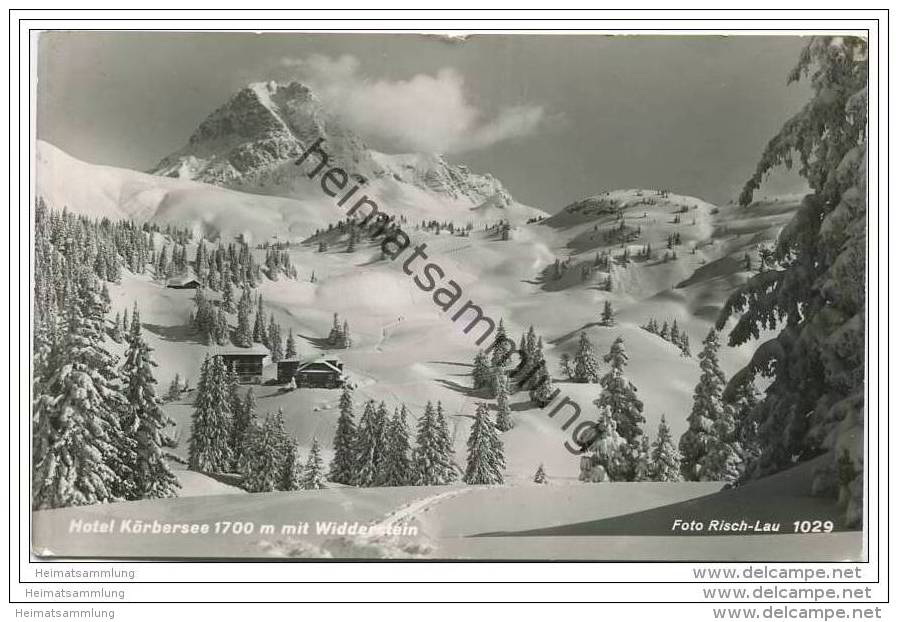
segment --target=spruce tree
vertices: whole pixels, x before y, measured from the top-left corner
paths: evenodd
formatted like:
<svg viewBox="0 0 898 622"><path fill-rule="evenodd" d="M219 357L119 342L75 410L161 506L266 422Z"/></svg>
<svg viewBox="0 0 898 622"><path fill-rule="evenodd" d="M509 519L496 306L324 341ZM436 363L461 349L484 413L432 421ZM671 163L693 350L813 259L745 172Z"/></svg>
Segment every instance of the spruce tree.
<svg viewBox="0 0 898 622"><path fill-rule="evenodd" d="M811 189L777 239L769 261L765 258L762 270L729 298L716 324L722 330L731 316L739 318L729 336L729 345L738 346L756 338L762 329L778 329L778 334L759 347L748 368L772 378L757 409L761 455L751 462L748 477L761 477L792 465L796 456L802 461L828 452L813 483L816 490L838 490L844 494L846 523L861 525L863 508L865 356L868 131L867 107L869 50L866 38L828 35L810 38L788 80L792 82L809 79L811 98L767 144L753 177L746 183L738 202L747 207L771 169L799 160L799 171Z"/></svg>
<svg viewBox="0 0 898 622"><path fill-rule="evenodd" d="M138 309L134 308L128 348L122 370L122 375L127 406L122 422L123 431L135 442L134 451L126 454L134 459L132 463L126 465L130 478L131 498L136 499L158 498L175 496L180 485L166 462L163 448L166 440L165 428L173 423L163 412L155 392L155 379L151 369L157 365L152 358L152 350L143 339Z"/></svg>
<svg viewBox="0 0 898 622"><path fill-rule="evenodd" d="M441 404L434 409L432 402L428 402L422 416L418 419L416 432L415 447L412 457L412 465L416 485L444 485L456 480L456 470L453 461L454 449L452 444L451 437Z"/></svg>
<svg viewBox="0 0 898 622"><path fill-rule="evenodd" d="M231 403L228 389L227 374L221 357L217 356L211 358L207 356L202 366L196 395L189 446L188 466L192 470L202 472L225 472L230 468L231 460L230 436L232 423Z"/></svg>
<svg viewBox="0 0 898 622"><path fill-rule="evenodd" d="M615 323L614 311L611 302L607 299L604 304L600 322L603 326L613 326Z"/></svg>
<svg viewBox="0 0 898 622"><path fill-rule="evenodd" d="M326 488L323 462L320 453L320 447L317 438L313 438L312 444L308 458L302 473L302 488L306 490L313 490Z"/></svg>
<svg viewBox="0 0 898 622"><path fill-rule="evenodd" d="M497 410L495 427L501 432L505 432L512 429L515 424L512 417L508 401L508 381L507 377L503 372L496 375L496 400Z"/></svg>
<svg viewBox="0 0 898 622"><path fill-rule="evenodd" d="M378 408L373 401L369 401L366 405L358 426L356 438L356 471L355 484L364 487L376 486L381 475L386 448L385 443L385 420L381 416Z"/></svg>
<svg viewBox="0 0 898 622"><path fill-rule="evenodd" d="M32 504L35 510L114 501L124 497L124 481L129 475L119 466L130 461L129 450L121 432L119 417L125 403L118 386L113 357L103 347L104 327L99 305L89 300L95 295L89 283L83 282L74 286L79 299L67 307L67 330L46 360L42 393L35 396L33 422Z"/></svg>
<svg viewBox="0 0 898 622"><path fill-rule="evenodd" d="M242 402L238 402L238 407L234 408L233 417L233 424L231 429L230 444L232 451L232 463L239 471L239 466L244 455L248 444L248 435L256 423L256 416L255 412L256 402L254 391L250 386Z"/></svg>
<svg viewBox="0 0 898 622"><path fill-rule="evenodd" d="M645 420L643 413L643 402L636 397L637 389L624 374L624 369L628 361L622 337L617 337L613 343L608 354L604 357L604 361L610 365L610 369L600 380L602 392L597 402L600 409L606 407L616 425L616 429L630 446L637 447L643 434L643 427Z"/></svg>
<svg viewBox="0 0 898 622"><path fill-rule="evenodd" d="M488 386L492 375L488 358L484 352L480 349L474 359L472 373L472 382L474 390L478 390Z"/></svg>
<svg viewBox="0 0 898 622"><path fill-rule="evenodd" d="M348 387L344 387L340 400L339 407L340 412L333 442L334 455L330 464L329 479L334 482L349 485L353 484L356 471L356 457L357 435L353 412L352 392Z"/></svg>
<svg viewBox="0 0 898 622"><path fill-rule="evenodd" d="M403 403L401 410L397 409L388 424L387 437L387 447L383 471L382 486L404 486L410 483L412 472L410 456L409 431L407 421L408 411Z"/></svg>
<svg viewBox="0 0 898 622"><path fill-rule="evenodd" d="M627 447L631 455L630 459L635 465L632 481L640 482L645 481L650 481L653 468L651 460L651 448L647 436L643 435L638 448Z"/></svg>
<svg viewBox="0 0 898 622"><path fill-rule="evenodd" d="M253 341L253 331L250 326L250 317L252 310L252 304L249 291L245 289L238 304L237 315L237 326L234 337L234 344L239 347L247 347L251 346Z"/></svg>
<svg viewBox="0 0 898 622"><path fill-rule="evenodd" d="M578 346L578 350L574 358L573 380L582 383L595 383L599 382L599 364L592 344L585 333L581 333Z"/></svg>
<svg viewBox="0 0 898 622"><path fill-rule="evenodd" d="M663 414L659 425L656 438L653 444L651 458L652 470L651 477L653 481L666 482L679 481L681 477L680 454L673 442L671 433Z"/></svg>
<svg viewBox="0 0 898 622"><path fill-rule="evenodd" d="M726 380L724 373L720 368L717 353L719 348L718 333L712 328L703 342L703 351L698 355L701 374L694 391L692 410L688 418L688 429L679 440L679 448L681 455L681 466L684 479L692 481L703 479L701 468L715 433L714 424L722 415L724 410L729 408L723 403L722 395Z"/></svg>
<svg viewBox="0 0 898 622"><path fill-rule="evenodd" d="M302 486L304 474L304 469L302 465L296 441L292 438L286 438L284 446L283 455L282 468L278 490L287 491L299 490Z"/></svg>
<svg viewBox="0 0 898 622"><path fill-rule="evenodd" d="M255 342L264 344L267 339L267 333L265 325L265 317L262 294L259 294L257 301L257 308L252 333L252 341Z"/></svg>
<svg viewBox="0 0 898 622"><path fill-rule="evenodd" d="M488 409L486 403L478 403L475 418L467 443L468 450L467 463L464 480L468 485L500 484L504 482L503 474L505 463L503 446L489 417Z"/></svg>
<svg viewBox="0 0 898 622"><path fill-rule="evenodd" d="M293 359L297 357L296 344L292 327L288 329L288 333L286 341L285 357L288 359Z"/></svg>
<svg viewBox="0 0 898 622"><path fill-rule="evenodd" d="M533 482L539 484L548 484L547 476L542 463L540 463L535 473L534 477Z"/></svg>
<svg viewBox="0 0 898 622"><path fill-rule="evenodd" d="M438 400L435 414L434 423L434 434L438 450L439 462L439 475L436 482L441 485L449 484L457 479L458 472L454 460L454 447L442 404Z"/></svg>
<svg viewBox="0 0 898 622"><path fill-rule="evenodd" d="M282 413L267 414L261 425L255 424L251 426L247 434L247 442L239 464L239 470L243 477L243 488L250 492L268 492L278 490L284 480L286 437Z"/></svg>
<svg viewBox="0 0 898 622"><path fill-rule="evenodd" d="M625 481L630 480L635 470L630 460L628 443L618 432L617 425L613 417L612 412L608 405L600 405L600 399L594 402L599 408L599 416L595 426L596 436L590 449L597 462L604 470L609 480L614 481Z"/></svg>

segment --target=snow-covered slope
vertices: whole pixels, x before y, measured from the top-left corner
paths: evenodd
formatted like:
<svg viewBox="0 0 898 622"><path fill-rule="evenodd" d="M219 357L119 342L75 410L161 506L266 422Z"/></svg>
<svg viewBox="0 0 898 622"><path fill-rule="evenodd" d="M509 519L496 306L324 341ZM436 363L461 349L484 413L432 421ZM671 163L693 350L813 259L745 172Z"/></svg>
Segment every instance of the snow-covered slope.
<svg viewBox="0 0 898 622"><path fill-rule="evenodd" d="M301 237L335 218L338 213L332 202L318 196L318 201L299 201L287 198L253 195L193 181L159 177L122 168L89 164L72 157L49 143L37 141L36 194L53 207L95 217L130 218L139 221L172 222L193 227L198 232L213 236L249 235L249 239L264 239L273 235Z"/></svg>

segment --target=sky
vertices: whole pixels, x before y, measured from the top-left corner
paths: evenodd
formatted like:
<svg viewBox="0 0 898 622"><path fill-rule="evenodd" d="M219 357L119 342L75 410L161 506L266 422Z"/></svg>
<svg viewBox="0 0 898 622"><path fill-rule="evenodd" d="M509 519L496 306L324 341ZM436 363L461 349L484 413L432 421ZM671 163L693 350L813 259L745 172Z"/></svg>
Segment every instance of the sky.
<svg viewBox="0 0 898 622"><path fill-rule="evenodd" d="M616 188L664 188L717 203L729 202L752 173L765 144L810 96L807 83L788 85L786 79L805 42L801 37L581 35L472 35L463 40L434 35L395 34L44 32L38 41L37 136L87 162L145 170L184 145L198 123L249 82L299 80L311 86L341 120L375 148L388 152L435 151L478 172L488 172L500 179L518 201L553 212L578 199ZM804 186L793 172L774 175L761 194L799 192Z"/></svg>

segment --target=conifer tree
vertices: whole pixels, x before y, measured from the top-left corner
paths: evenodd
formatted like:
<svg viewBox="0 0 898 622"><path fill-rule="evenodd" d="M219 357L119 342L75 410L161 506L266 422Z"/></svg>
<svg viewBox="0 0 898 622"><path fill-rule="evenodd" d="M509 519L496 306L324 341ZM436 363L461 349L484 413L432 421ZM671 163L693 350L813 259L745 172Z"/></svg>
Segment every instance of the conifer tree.
<svg viewBox="0 0 898 622"><path fill-rule="evenodd" d="M175 496L180 485L166 462L163 448L166 440L165 428L173 422L163 413L155 393L155 379L151 369L157 365L152 358L152 350L143 339L138 309L134 308L128 348L122 370L124 393L127 403L121 427L129 437L134 439L134 451L127 454L134 462L125 466L130 478L131 498L136 499L158 498Z"/></svg>
<svg viewBox="0 0 898 622"><path fill-rule="evenodd" d="M600 322L603 326L613 326L615 323L614 311L611 302L607 299L604 304Z"/></svg>
<svg viewBox="0 0 898 622"><path fill-rule="evenodd" d="M488 358L484 352L480 349L474 359L472 373L472 382L474 390L479 390L489 385L492 374Z"/></svg>
<svg viewBox="0 0 898 622"><path fill-rule="evenodd" d="M302 488L306 490L313 490L326 488L323 462L320 453L320 447L317 438L313 438L312 444L308 458L302 473Z"/></svg>
<svg viewBox="0 0 898 622"><path fill-rule="evenodd" d="M121 315L117 312L111 329L110 336L113 341L117 343L121 343L123 339L123 336L121 328Z"/></svg>
<svg viewBox="0 0 898 622"><path fill-rule="evenodd" d="M278 490L284 480L286 437L282 413L279 411L274 414L268 413L261 425L255 424L251 426L247 434L247 442L239 466L240 472L243 476L243 487L250 492L267 492Z"/></svg>
<svg viewBox="0 0 898 622"><path fill-rule="evenodd" d="M227 373L221 358L217 356L211 358L207 356L202 366L195 400L191 434L189 442L189 452L188 465L191 470L203 472L225 472L230 468L231 460L230 436L232 425L231 403L228 390Z"/></svg>
<svg viewBox="0 0 898 622"><path fill-rule="evenodd" d="M254 391L251 386L246 393L244 399L241 403L238 397L238 407L234 409L232 430L231 428L230 444L232 451L232 463L239 471L239 466L244 455L248 444L248 435L256 424L256 416L255 412L256 402ZM234 401L232 398L232 405Z"/></svg>
<svg viewBox="0 0 898 622"><path fill-rule="evenodd" d="M547 476L542 463L540 463L535 473L533 481L538 484L548 484Z"/></svg>
<svg viewBox="0 0 898 622"><path fill-rule="evenodd" d="M491 355L490 363L493 368L504 367L508 362L512 348L511 342L508 339L506 330L504 324L504 319L500 318L500 322L497 328L494 344Z"/></svg>
<svg viewBox="0 0 898 622"><path fill-rule="evenodd" d="M385 435L385 419L373 401L369 401L366 405L357 430L356 451L356 475L355 482L357 486L368 487L377 485L381 476L386 448Z"/></svg>
<svg viewBox="0 0 898 622"><path fill-rule="evenodd" d="M387 439L387 447L383 472L382 485L387 486L404 486L410 483L412 468L410 457L409 431L407 421L408 411L403 403L401 410L397 409L392 419L388 422Z"/></svg>
<svg viewBox="0 0 898 622"><path fill-rule="evenodd" d="M573 374L571 357L567 353L563 353L560 358L560 365L562 373L569 381L573 378Z"/></svg>
<svg viewBox="0 0 898 622"><path fill-rule="evenodd" d="M104 323L92 284L83 273L73 287L79 300L68 306L66 331L47 359L41 393L35 396L33 422L32 504L35 510L114 501L125 496L123 481L129 476L120 465L130 462L129 449L121 432L119 416L125 404L117 383L114 357L103 348Z"/></svg>
<svg viewBox="0 0 898 622"><path fill-rule="evenodd" d="M643 427L645 420L643 413L643 402L636 397L637 390L634 384L624 376L624 369L628 361L622 337L618 337L614 341L608 354L604 357L604 361L610 365L610 369L600 380L602 392L597 402L600 409L607 407L619 433L631 447L637 447L643 434Z"/></svg>
<svg viewBox="0 0 898 622"><path fill-rule="evenodd" d="M268 342L267 344L271 352L271 361L276 363L283 359L283 342L280 331L280 325L276 323L274 316L272 313L270 320L268 331Z"/></svg>
<svg viewBox="0 0 898 622"><path fill-rule="evenodd" d="M679 448L681 455L681 466L684 479L691 481L697 481L704 478L701 472L701 468L715 434L715 423L722 415L724 410L729 408L723 403L722 395L726 380L723 372L720 368L717 353L719 348L718 333L712 328L703 342L703 351L698 355L701 374L694 391L692 410L688 418L688 430L680 437Z"/></svg>
<svg viewBox="0 0 898 622"><path fill-rule="evenodd" d="M292 327L288 329L288 333L286 341L285 357L288 359L293 359L297 357L296 344Z"/></svg>
<svg viewBox="0 0 898 622"><path fill-rule="evenodd" d="M742 468L741 449L735 437L735 425L731 408L725 406L713 424L711 437L705 454L699 467L700 479L704 481L721 481L732 482L740 477Z"/></svg>
<svg viewBox="0 0 898 622"><path fill-rule="evenodd" d="M348 387L344 387L340 400L339 406L340 412L333 442L334 456L330 464L329 479L334 482L348 485L354 483L356 468L356 430L353 413L352 393Z"/></svg>
<svg viewBox="0 0 898 622"><path fill-rule="evenodd" d="M167 397L168 401L174 401L180 398L182 389L182 385L180 376L177 372L173 378L168 390Z"/></svg>
<svg viewBox="0 0 898 622"><path fill-rule="evenodd" d="M265 318L262 295L260 293L257 300L257 306L254 324L253 326L252 337L253 342L262 343L264 344L267 339L267 333L265 325Z"/></svg>
<svg viewBox="0 0 898 622"><path fill-rule="evenodd" d="M250 317L252 305L249 290L244 290L238 305L237 313L238 317L234 340L235 345L239 347L247 347L251 346L253 341L253 331L250 326Z"/></svg>
<svg viewBox="0 0 898 622"><path fill-rule="evenodd" d="M578 350L574 358L573 380L582 383L597 383L599 380L599 364L592 344L585 333L581 333L578 346Z"/></svg>
<svg viewBox="0 0 898 622"><path fill-rule="evenodd" d="M650 481L653 468L651 460L651 450L648 437L644 435L641 438L639 447L635 448L627 447L631 454L631 459L635 464L632 481L640 482L645 481Z"/></svg>
<svg viewBox="0 0 898 622"><path fill-rule="evenodd" d="M530 383L529 396L531 400L540 407L544 407L550 403L558 391L555 390L545 360L540 360L534 374L533 379Z"/></svg>
<svg viewBox="0 0 898 622"><path fill-rule="evenodd" d="M302 465L296 441L292 438L285 438L284 449L283 448L284 455L282 465L282 470L278 490L287 491L299 490L302 486L305 471Z"/></svg>
<svg viewBox="0 0 898 622"><path fill-rule="evenodd" d="M231 314L234 310L233 290L230 278L225 280L223 287L223 291L221 305L222 310Z"/></svg>
<svg viewBox="0 0 898 622"><path fill-rule="evenodd" d="M845 520L848 525L861 525L864 505L863 492L865 362L868 130L867 112L869 52L867 38L829 35L810 38L788 80L792 82L809 79L811 100L797 112L767 144L756 170L738 198L740 205L747 206L771 170L799 159L799 171L811 189L779 236L769 258L762 257L762 270L729 298L716 324L722 330L731 317L739 318L729 336L729 345L738 346L756 338L761 330L774 328L770 319L776 318L777 335L759 346L748 368L751 373L763 373L772 380L756 410L761 454L750 464L747 477L761 477L792 465L797 455L801 461L828 452L814 478L814 490L839 490L845 502Z"/></svg>
<svg viewBox="0 0 898 622"><path fill-rule="evenodd" d="M611 411L608 405L601 405L599 400L593 401L599 408L599 415L596 425L596 437L590 449L597 462L604 470L609 480L614 481L625 481L630 479L634 470L629 460L629 447L627 441L619 433Z"/></svg>
<svg viewBox="0 0 898 622"><path fill-rule="evenodd" d="M441 485L448 484L456 480L458 475L456 466L454 460L454 447L442 404L439 400L436 409L434 422L436 445L438 449L439 463L439 475L436 482Z"/></svg>
<svg viewBox="0 0 898 622"><path fill-rule="evenodd" d="M418 420L417 425L415 447L412 458L412 462L416 485L443 485L455 480L456 474L454 465L452 461L453 449L450 435L441 404L435 409L432 402L428 402L422 415Z"/></svg>
<svg viewBox="0 0 898 622"><path fill-rule="evenodd" d="M512 417L508 401L508 378L503 372L496 375L496 400L497 410L495 428L501 432L505 432L512 429L515 424Z"/></svg>
<svg viewBox="0 0 898 622"><path fill-rule="evenodd" d="M662 415L655 441L652 447L652 470L651 477L653 481L668 482L681 480L680 454L673 442L671 433L664 416Z"/></svg>
<svg viewBox="0 0 898 622"><path fill-rule="evenodd" d="M478 404L474 422L467 443L468 450L467 463L464 480L468 485L500 484L504 482L503 474L505 463L503 446L489 417L487 405L482 402Z"/></svg>

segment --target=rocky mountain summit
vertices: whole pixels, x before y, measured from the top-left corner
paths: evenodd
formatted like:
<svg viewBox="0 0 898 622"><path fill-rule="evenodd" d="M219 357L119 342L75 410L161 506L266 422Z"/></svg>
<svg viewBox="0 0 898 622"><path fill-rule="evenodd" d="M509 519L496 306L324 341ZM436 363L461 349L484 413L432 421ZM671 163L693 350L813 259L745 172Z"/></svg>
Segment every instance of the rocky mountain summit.
<svg viewBox="0 0 898 622"><path fill-rule="evenodd" d="M296 170L292 162L320 137L325 139L324 147L331 160L328 165L340 166L355 176L374 182L406 184L447 199L464 201L472 207L490 206L504 208L511 206L514 199L494 176L474 173L465 166L451 164L438 154L386 154L373 150L359 137L330 114L317 96L306 86L297 82L287 83L263 82L250 84L213 112L198 126L184 147L160 161L150 172L157 175L198 181L250 192L289 196L295 191Z"/></svg>

